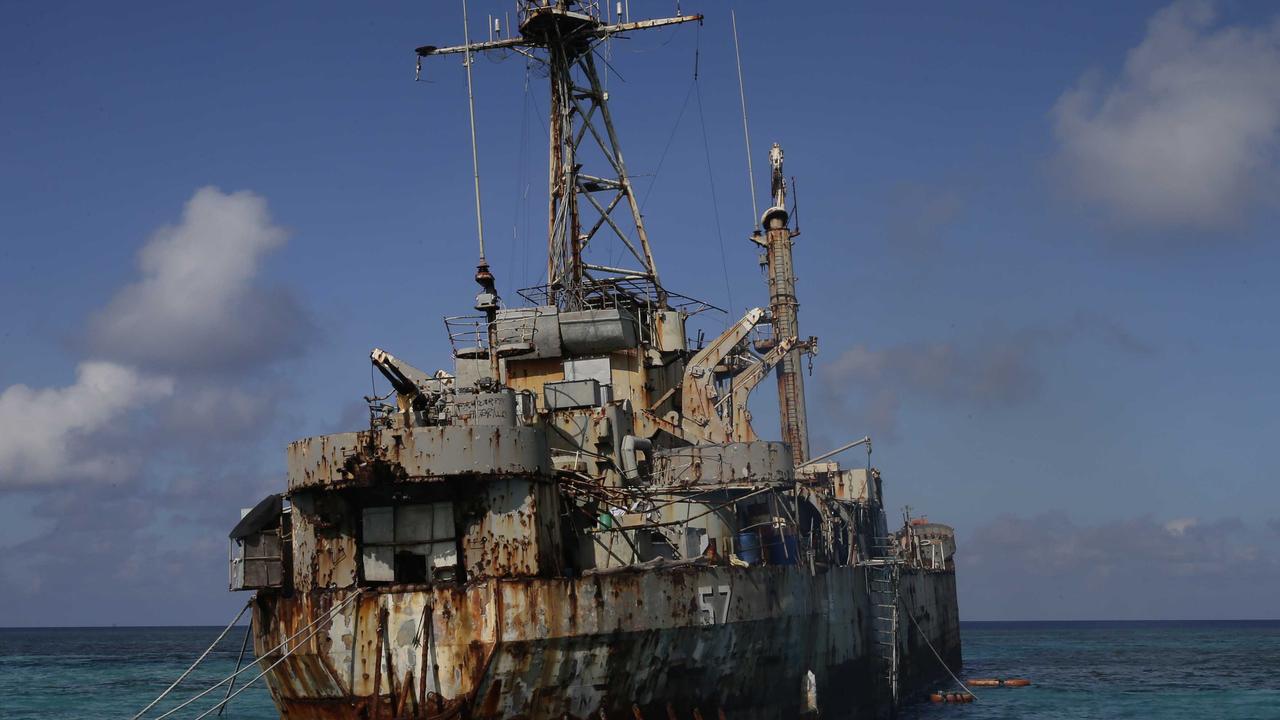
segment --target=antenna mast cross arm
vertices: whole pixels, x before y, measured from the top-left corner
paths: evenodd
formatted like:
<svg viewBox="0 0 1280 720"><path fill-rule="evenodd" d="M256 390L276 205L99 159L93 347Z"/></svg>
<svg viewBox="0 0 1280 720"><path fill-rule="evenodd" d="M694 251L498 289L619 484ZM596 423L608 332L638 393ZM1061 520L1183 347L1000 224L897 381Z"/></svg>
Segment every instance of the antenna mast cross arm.
<svg viewBox="0 0 1280 720"><path fill-rule="evenodd" d="M530 47L546 47L546 40L522 36L460 45L441 47L426 45L416 48L415 53L420 57L503 49L523 46ZM694 14L685 16L637 21L607 25L586 26L577 34L578 38L601 39L610 36L637 30L649 29L671 25L703 20L703 14Z"/></svg>

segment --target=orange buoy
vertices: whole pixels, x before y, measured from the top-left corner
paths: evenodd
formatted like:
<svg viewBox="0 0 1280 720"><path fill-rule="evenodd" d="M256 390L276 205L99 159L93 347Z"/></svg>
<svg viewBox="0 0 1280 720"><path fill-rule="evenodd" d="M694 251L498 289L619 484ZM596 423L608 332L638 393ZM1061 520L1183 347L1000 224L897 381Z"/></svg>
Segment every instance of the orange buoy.
<svg viewBox="0 0 1280 720"><path fill-rule="evenodd" d="M969 686L982 687L998 687L1002 682L998 679L994 678L979 678L966 681Z"/></svg>
<svg viewBox="0 0 1280 720"><path fill-rule="evenodd" d="M1005 679L1002 684L1007 687L1023 687L1031 685L1031 681L1028 679L1017 678L1013 679Z"/></svg>
<svg viewBox="0 0 1280 720"><path fill-rule="evenodd" d="M944 702L944 696L937 692L935 692L930 695L930 701L934 703L940 703Z"/></svg>
<svg viewBox="0 0 1280 720"><path fill-rule="evenodd" d="M947 697L948 703L958 703L962 702L960 694L956 693L948 693Z"/></svg>

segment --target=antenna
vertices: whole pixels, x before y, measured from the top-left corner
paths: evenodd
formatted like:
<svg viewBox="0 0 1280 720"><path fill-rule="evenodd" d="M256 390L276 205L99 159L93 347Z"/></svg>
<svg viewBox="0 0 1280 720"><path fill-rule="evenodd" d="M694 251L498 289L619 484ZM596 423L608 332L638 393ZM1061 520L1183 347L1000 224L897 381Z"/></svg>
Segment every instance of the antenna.
<svg viewBox="0 0 1280 720"><path fill-rule="evenodd" d="M471 108L478 224L480 228L479 171L475 158L474 107L470 82L471 55L479 51L511 49L543 64L550 82L550 150L547 285L536 289L538 302L575 310L601 302L615 302L620 295L666 308L668 295L661 286L644 225L609 110L608 95L596 66L599 44L618 34L701 20L701 15L615 23L602 22L598 0L518 0L516 20L519 35L512 30L504 37L472 44L466 35L462 46L417 48L417 57L459 53L467 56L468 91ZM621 252L624 260L602 264L603 244L617 243L608 249Z"/></svg>
<svg viewBox="0 0 1280 720"><path fill-rule="evenodd" d="M470 124L471 146L473 165L475 203L480 262L481 266L486 264L483 222L481 204L480 179L478 164L478 159L472 73L472 54L470 50L467 9L467 0L462 0L462 7L464 31L464 43L467 48L464 52L464 64L466 72Z"/></svg>
<svg viewBox="0 0 1280 720"><path fill-rule="evenodd" d="M754 229L759 217L754 180L751 146L748 127L747 107L745 99L745 92L742 68L740 59L739 40L736 22L736 12L731 9L731 20L734 38L735 55L739 85L742 116L747 159L748 181L752 204L752 225Z"/></svg>

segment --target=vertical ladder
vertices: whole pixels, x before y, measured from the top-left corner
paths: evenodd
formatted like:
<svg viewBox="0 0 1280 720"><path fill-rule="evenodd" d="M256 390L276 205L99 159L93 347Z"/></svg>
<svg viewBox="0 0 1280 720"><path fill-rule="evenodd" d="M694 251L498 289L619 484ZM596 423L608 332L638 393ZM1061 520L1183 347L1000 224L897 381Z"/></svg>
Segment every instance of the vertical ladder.
<svg viewBox="0 0 1280 720"><path fill-rule="evenodd" d="M896 712L899 698L899 677L898 620L900 560L882 549L877 558L867 561L872 609L872 626L876 652L881 664L883 676L890 693L892 712ZM887 539L877 538L877 544L883 544L886 549L892 546Z"/></svg>

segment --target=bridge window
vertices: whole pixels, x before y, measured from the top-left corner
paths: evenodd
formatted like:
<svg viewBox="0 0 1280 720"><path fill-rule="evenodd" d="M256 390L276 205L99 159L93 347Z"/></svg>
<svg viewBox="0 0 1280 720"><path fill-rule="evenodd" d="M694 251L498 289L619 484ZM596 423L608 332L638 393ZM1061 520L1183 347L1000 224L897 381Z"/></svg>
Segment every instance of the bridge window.
<svg viewBox="0 0 1280 720"><path fill-rule="evenodd" d="M370 582L421 583L441 580L455 580L458 557L452 502L363 508L362 547L361 551L364 580Z"/></svg>

